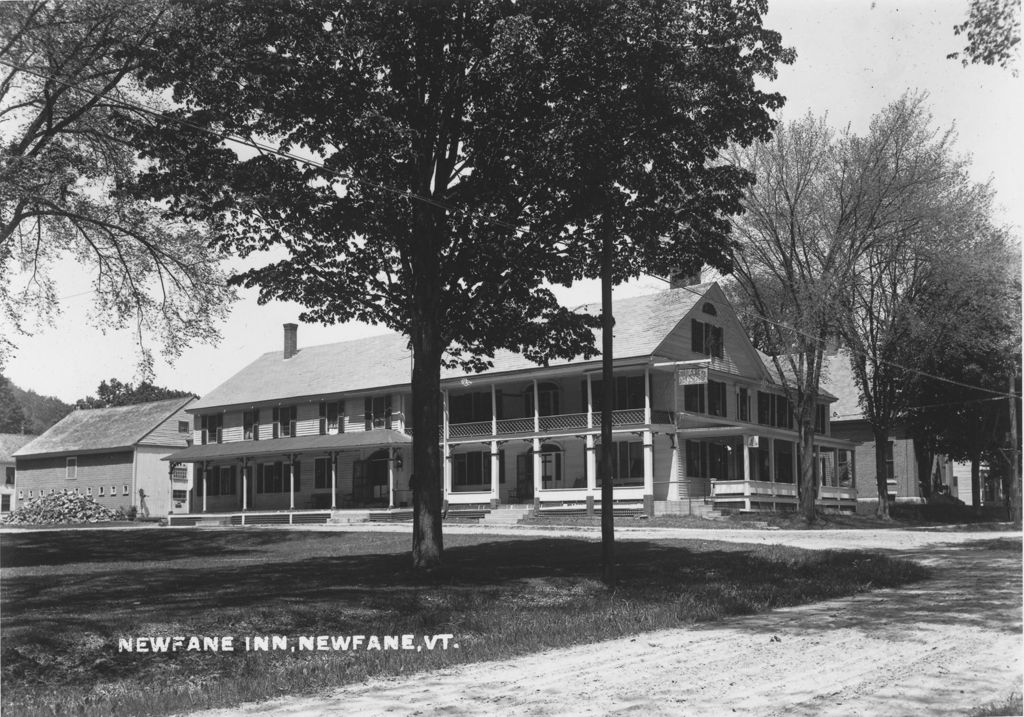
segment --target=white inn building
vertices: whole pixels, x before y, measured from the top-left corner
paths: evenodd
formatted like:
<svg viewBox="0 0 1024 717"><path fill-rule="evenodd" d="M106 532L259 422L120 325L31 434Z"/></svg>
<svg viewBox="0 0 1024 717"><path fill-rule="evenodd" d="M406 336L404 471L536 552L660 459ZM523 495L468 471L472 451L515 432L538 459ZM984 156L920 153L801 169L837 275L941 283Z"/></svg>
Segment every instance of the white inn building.
<svg viewBox="0 0 1024 717"><path fill-rule="evenodd" d="M392 334L299 349L296 324L286 324L283 351L267 353L186 409L193 415L193 445L169 455L167 461L193 464L196 476L191 497L191 514L228 514L237 522L315 520L350 509L398 510L411 505L410 354L406 337ZM614 302L615 404L612 409L615 506L651 512L701 513L712 507L756 510L796 505L797 435L788 402L773 372L748 340L721 288L712 282ZM591 509L601 501L596 471L600 451L601 357L536 365L510 352L498 352L489 371L473 375L450 370L442 374L444 498L453 509L527 505L540 509ZM818 407L815 446L819 476L818 499L824 507L853 510L856 500L853 454L856 443L830 437L829 405L835 398L826 394ZM583 306L578 310L599 313L600 306Z"/></svg>

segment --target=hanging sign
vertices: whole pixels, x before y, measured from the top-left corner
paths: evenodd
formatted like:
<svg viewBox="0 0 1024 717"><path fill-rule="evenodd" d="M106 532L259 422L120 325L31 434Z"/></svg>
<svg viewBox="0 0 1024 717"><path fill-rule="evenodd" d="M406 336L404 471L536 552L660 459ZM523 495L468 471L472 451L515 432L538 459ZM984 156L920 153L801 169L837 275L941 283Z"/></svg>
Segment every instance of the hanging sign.
<svg viewBox="0 0 1024 717"><path fill-rule="evenodd" d="M676 386L698 385L707 383L708 379L708 367L682 367L676 369Z"/></svg>
<svg viewBox="0 0 1024 717"><path fill-rule="evenodd" d="M745 436L745 443L746 447L753 448L759 447L759 435L753 435L751 436Z"/></svg>

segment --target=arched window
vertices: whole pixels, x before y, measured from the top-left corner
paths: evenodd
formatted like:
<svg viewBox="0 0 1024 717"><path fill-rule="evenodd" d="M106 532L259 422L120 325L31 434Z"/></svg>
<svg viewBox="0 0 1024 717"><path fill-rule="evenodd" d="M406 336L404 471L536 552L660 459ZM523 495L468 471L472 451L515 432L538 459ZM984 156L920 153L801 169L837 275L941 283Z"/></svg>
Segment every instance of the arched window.
<svg viewBox="0 0 1024 717"><path fill-rule="evenodd" d="M543 416L559 415L559 388L557 384L550 382L542 382L537 384L538 411L538 415ZM527 416L532 416L534 413L534 391L533 384L529 384L524 391L525 407Z"/></svg>
<svg viewBox="0 0 1024 717"><path fill-rule="evenodd" d="M709 302L703 304L702 309L703 313L713 316L717 316L717 311L714 305Z"/></svg>

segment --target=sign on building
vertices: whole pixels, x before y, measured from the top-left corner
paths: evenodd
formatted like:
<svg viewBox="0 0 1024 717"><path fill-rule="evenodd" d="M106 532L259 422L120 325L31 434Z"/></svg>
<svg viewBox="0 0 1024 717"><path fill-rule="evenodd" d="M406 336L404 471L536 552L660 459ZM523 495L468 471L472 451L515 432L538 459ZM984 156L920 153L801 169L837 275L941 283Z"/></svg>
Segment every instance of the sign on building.
<svg viewBox="0 0 1024 717"><path fill-rule="evenodd" d="M705 366L701 367L683 367L677 368L677 386L697 385L707 383L708 379L708 368Z"/></svg>

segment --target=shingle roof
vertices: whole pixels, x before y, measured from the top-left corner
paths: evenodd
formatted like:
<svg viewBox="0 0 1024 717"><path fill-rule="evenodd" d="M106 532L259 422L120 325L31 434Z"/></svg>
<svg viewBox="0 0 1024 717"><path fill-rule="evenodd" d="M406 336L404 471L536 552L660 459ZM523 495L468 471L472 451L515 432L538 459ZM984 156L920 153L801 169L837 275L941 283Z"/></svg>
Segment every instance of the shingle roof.
<svg viewBox="0 0 1024 717"><path fill-rule="evenodd" d="M408 385L411 379L411 357L406 337L392 333L343 342L302 348L291 358L284 360L282 351L267 352L190 406L190 410L222 406L254 404L258 402ZM702 284L697 286L663 291L648 295L617 300L612 305L617 324L614 334L614 352L617 360L653 355L669 333L713 284ZM485 375L537 368L536 364L511 351L497 351L493 360L493 367ZM600 313L600 304L585 304L575 310L596 315ZM442 370L442 379L456 378L467 374L459 369ZM568 360L551 361L552 366L568 364ZM596 332L596 345L600 345L600 334Z"/></svg>
<svg viewBox="0 0 1024 717"><path fill-rule="evenodd" d="M74 411L35 439L15 452L15 457L25 457L77 452L117 449L131 447L138 443L157 426L194 399L187 397L121 407L81 410ZM180 443L185 446L184 436Z"/></svg>
<svg viewBox="0 0 1024 717"><path fill-rule="evenodd" d="M37 437L35 434L0 434L0 463L6 463L13 462L13 454L20 448Z"/></svg>

